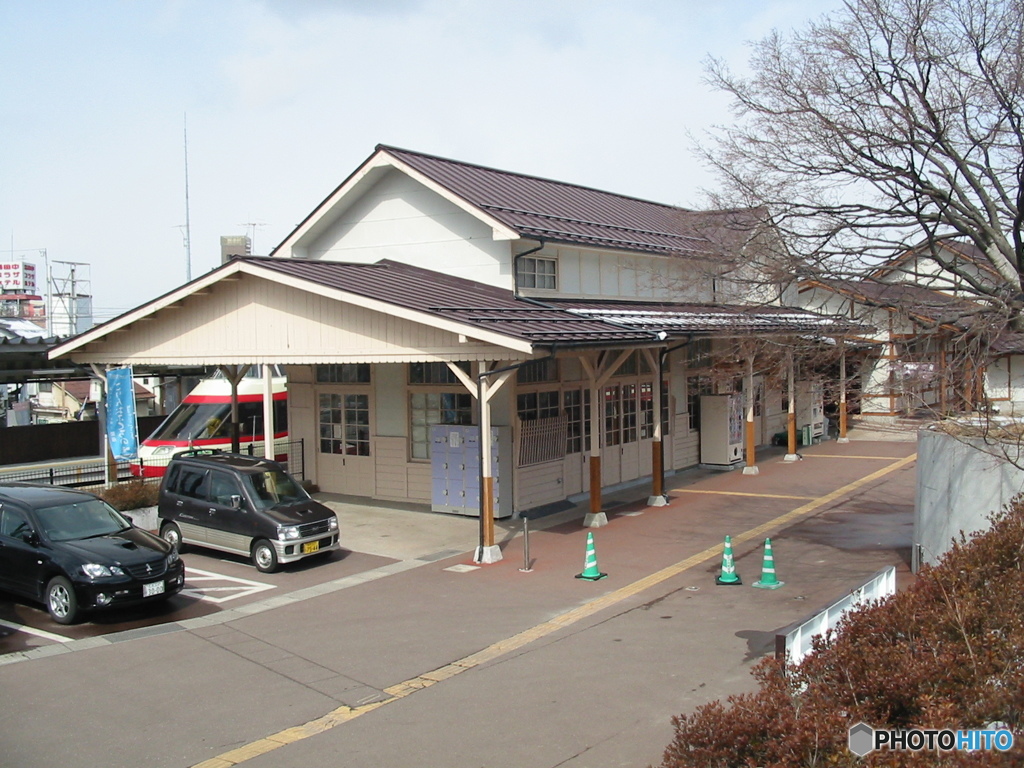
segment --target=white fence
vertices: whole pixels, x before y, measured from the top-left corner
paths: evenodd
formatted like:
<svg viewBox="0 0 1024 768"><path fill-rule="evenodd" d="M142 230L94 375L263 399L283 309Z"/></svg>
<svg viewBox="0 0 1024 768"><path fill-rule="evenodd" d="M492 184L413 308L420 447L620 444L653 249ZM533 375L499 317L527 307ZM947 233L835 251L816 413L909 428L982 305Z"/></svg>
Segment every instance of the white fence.
<svg viewBox="0 0 1024 768"><path fill-rule="evenodd" d="M896 566L890 566L876 574L868 581L814 616L776 636L776 658L785 658L788 664L797 664L810 653L814 637L822 635L829 629L836 626L842 616L849 610L868 602L892 595L896 590Z"/></svg>

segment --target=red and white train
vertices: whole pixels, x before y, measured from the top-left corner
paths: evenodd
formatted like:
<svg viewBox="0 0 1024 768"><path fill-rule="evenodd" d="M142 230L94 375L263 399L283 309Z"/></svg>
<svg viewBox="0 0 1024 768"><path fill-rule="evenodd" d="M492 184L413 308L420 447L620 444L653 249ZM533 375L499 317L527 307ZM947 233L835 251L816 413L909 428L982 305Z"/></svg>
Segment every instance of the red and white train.
<svg viewBox="0 0 1024 768"><path fill-rule="evenodd" d="M230 418L231 414L231 384L221 373L217 372L212 377L202 380L139 447L139 458L131 463L132 475L147 477L159 477L164 474L167 464L174 454L196 447L231 450ZM252 366L238 385L239 438L240 450L247 451L252 444L255 455L263 456L263 387L261 366ZM279 369L275 367L272 382L274 409L275 440L287 439L287 382Z"/></svg>

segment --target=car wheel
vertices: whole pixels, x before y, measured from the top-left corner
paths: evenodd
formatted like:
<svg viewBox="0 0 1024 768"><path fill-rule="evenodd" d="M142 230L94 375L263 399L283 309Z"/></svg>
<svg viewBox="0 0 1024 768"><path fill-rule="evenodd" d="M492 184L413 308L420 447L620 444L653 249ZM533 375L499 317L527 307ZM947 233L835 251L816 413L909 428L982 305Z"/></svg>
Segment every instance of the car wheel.
<svg viewBox="0 0 1024 768"><path fill-rule="evenodd" d="M48 584L46 590L46 605L52 619L56 622L63 625L73 624L78 614L78 603L73 586L68 579L62 576L55 576Z"/></svg>
<svg viewBox="0 0 1024 768"><path fill-rule="evenodd" d="M177 524L172 522L166 522L162 527L160 533L161 537L175 548L180 554L184 548L182 542L181 531Z"/></svg>
<svg viewBox="0 0 1024 768"><path fill-rule="evenodd" d="M276 551L271 543L268 540L260 539L253 545L251 553L252 562L259 571L265 573L270 573L276 570L278 565L278 560Z"/></svg>

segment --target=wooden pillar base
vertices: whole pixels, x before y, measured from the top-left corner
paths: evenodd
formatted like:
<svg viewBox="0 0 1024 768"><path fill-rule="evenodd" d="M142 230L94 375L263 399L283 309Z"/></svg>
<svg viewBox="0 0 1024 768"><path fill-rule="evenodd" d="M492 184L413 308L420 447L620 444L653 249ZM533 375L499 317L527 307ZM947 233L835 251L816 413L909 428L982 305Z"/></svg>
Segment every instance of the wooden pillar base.
<svg viewBox="0 0 1024 768"><path fill-rule="evenodd" d="M657 507L668 505L668 500L664 492L664 484L662 458L662 444L660 440L653 440L652 445L652 493L647 502L647 506Z"/></svg>
<svg viewBox="0 0 1024 768"><path fill-rule="evenodd" d="M743 475L755 475L759 474L759 470L756 464L755 430L753 421L747 420L745 423L746 441L746 465L743 469Z"/></svg>
<svg viewBox="0 0 1024 768"><path fill-rule="evenodd" d="M602 507L601 491L602 487L601 480L601 459L600 455L591 455L589 459L589 482L590 504L590 513L595 514L601 511Z"/></svg>
<svg viewBox="0 0 1024 768"><path fill-rule="evenodd" d="M500 547L495 545L490 546L481 546L477 548L474 557L474 562L482 564L492 564L501 561L503 557Z"/></svg>
<svg viewBox="0 0 1024 768"><path fill-rule="evenodd" d="M590 471L590 493L589 512L584 519L584 527L602 527L608 523L606 514L602 509L602 499L601 492L602 488L601 459L600 455L591 455L589 459Z"/></svg>
<svg viewBox="0 0 1024 768"><path fill-rule="evenodd" d="M494 527L494 492L493 477L484 476L481 481L482 505L480 527L480 543L474 556L474 562L484 564L492 564L503 559L500 547L495 544Z"/></svg>

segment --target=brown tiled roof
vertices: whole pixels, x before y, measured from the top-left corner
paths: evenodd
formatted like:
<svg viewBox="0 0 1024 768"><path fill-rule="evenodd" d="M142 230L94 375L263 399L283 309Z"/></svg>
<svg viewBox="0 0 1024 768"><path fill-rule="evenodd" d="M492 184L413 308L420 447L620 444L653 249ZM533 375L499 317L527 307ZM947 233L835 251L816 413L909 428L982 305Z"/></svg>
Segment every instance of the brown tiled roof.
<svg viewBox="0 0 1024 768"><path fill-rule="evenodd" d="M689 210L567 183L484 167L379 144L377 150L391 155L526 238L630 251L671 255L719 255L723 249L720 240L744 240L757 225L760 216L753 210L703 212Z"/></svg>
<svg viewBox="0 0 1024 768"><path fill-rule="evenodd" d="M540 344L556 341L578 343L589 342L634 342L653 339L652 333L616 327L602 322L578 317L564 311L543 308L531 302L515 298L511 291L434 271L386 260L371 264L359 264L291 259L246 257L244 261L316 284L368 297L404 308L423 312L518 339Z"/></svg>
<svg viewBox="0 0 1024 768"><path fill-rule="evenodd" d="M904 313L926 322L955 325L964 318L976 315L981 308L978 304L965 299L909 283L888 283L871 280L816 280L808 283L848 297L862 304Z"/></svg>
<svg viewBox="0 0 1024 768"><path fill-rule="evenodd" d="M921 257L953 263L959 262L961 268L967 264L973 264L992 285L999 285L1003 280L993 267L985 253L974 244L964 239L947 238L932 243L926 242L905 250L877 268L871 273L872 277L884 279L887 275L901 268L905 262ZM947 256L932 255L933 248L937 251L945 251ZM956 276L950 271L946 276L951 279Z"/></svg>
<svg viewBox="0 0 1024 768"><path fill-rule="evenodd" d="M1020 355L1024 354L1024 333L1009 331L1004 331L991 343L991 351L998 356L1013 355Z"/></svg>
<svg viewBox="0 0 1024 768"><path fill-rule="evenodd" d="M291 259L248 257L241 260L292 277L462 323L542 346L554 344L630 344L657 342L660 338L690 335L731 335L737 333L817 333L825 335L856 331L860 326L804 310L776 307L749 307L638 302L541 301L517 298L511 291L393 261L362 264Z"/></svg>

